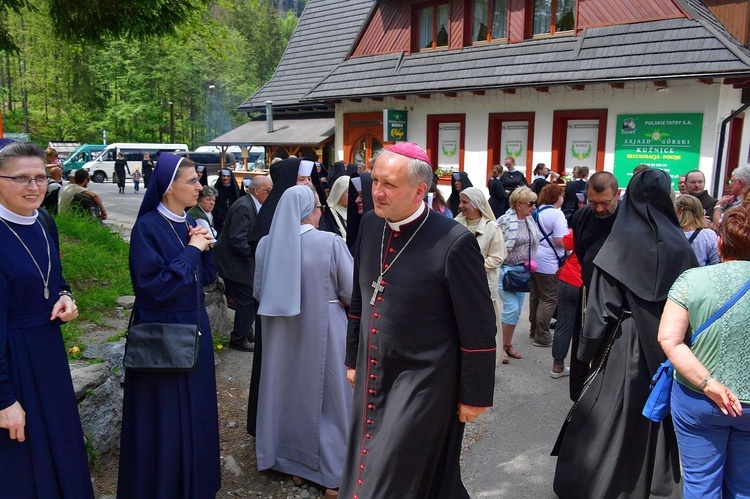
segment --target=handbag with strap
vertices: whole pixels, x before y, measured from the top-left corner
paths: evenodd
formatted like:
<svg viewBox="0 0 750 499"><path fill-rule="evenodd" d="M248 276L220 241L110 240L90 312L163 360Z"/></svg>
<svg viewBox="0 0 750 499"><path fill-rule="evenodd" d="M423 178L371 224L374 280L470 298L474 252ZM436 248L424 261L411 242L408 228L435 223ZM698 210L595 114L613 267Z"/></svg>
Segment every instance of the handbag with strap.
<svg viewBox="0 0 750 499"><path fill-rule="evenodd" d="M671 393L674 380L674 368L671 361L667 360L660 365L653 377L650 384L650 393L642 412L645 417L655 422L660 422L670 413L671 407ZM750 280L744 286L717 311L692 335L690 345L693 345L699 336L711 325L717 320L743 296L750 288Z"/></svg>
<svg viewBox="0 0 750 499"><path fill-rule="evenodd" d="M519 270L509 269L505 270L502 280L503 291L514 292L521 292L525 293L531 291L531 273L529 269L525 267ZM531 261L531 249L532 241L529 239L529 266Z"/></svg>
<svg viewBox="0 0 750 499"><path fill-rule="evenodd" d="M196 274L196 302L197 315L195 324L171 323L145 323L133 324L136 307L135 302L128 326L123 364L125 368L135 371L146 372L190 372L196 368L199 354L199 341L201 334L200 284L198 280L198 273L201 267L199 262Z"/></svg>

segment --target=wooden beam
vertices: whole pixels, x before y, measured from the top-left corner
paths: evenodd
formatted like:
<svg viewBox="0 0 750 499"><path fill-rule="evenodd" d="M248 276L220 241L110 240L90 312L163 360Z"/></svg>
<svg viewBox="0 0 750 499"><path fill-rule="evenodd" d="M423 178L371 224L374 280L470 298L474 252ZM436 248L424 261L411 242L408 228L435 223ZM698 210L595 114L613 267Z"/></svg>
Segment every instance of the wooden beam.
<svg viewBox="0 0 750 499"><path fill-rule="evenodd" d="M396 100L406 100L406 96L402 95L396 95L392 97Z"/></svg>
<svg viewBox="0 0 750 499"><path fill-rule="evenodd" d="M535 87L535 90L538 92L543 93L547 93L549 92L549 88L548 86L544 86L542 87Z"/></svg>
<svg viewBox="0 0 750 499"><path fill-rule="evenodd" d="M370 99L373 101L380 102L384 101L384 98L382 97L371 97Z"/></svg>
<svg viewBox="0 0 750 499"><path fill-rule="evenodd" d="M361 103L362 101L362 99L360 98L349 98L351 99L346 99L349 100L351 102L357 103Z"/></svg>
<svg viewBox="0 0 750 499"><path fill-rule="evenodd" d="M624 89L624 83L622 82L614 82L609 85L614 89Z"/></svg>
<svg viewBox="0 0 750 499"><path fill-rule="evenodd" d="M713 83L713 78L699 78L698 81L706 85L712 85Z"/></svg>
<svg viewBox="0 0 750 499"><path fill-rule="evenodd" d="M457 97L457 92L447 92L442 94L446 97L452 98Z"/></svg>
<svg viewBox="0 0 750 499"><path fill-rule="evenodd" d="M516 92L516 90L514 89L502 89L503 93L508 94L515 94Z"/></svg>
<svg viewBox="0 0 750 499"><path fill-rule="evenodd" d="M478 91L472 91L472 94L475 95L479 96L483 96L485 95L485 91L481 90L476 90Z"/></svg>
<svg viewBox="0 0 750 499"><path fill-rule="evenodd" d="M654 81L653 84L658 88L663 88L667 87L667 82L663 80L658 80L660 81Z"/></svg>
<svg viewBox="0 0 750 499"><path fill-rule="evenodd" d="M573 84L575 85L570 85L570 89L576 91L582 91L585 89L585 85L577 84Z"/></svg>
<svg viewBox="0 0 750 499"><path fill-rule="evenodd" d="M419 94L418 97L422 99L428 99L432 96L429 94Z"/></svg>

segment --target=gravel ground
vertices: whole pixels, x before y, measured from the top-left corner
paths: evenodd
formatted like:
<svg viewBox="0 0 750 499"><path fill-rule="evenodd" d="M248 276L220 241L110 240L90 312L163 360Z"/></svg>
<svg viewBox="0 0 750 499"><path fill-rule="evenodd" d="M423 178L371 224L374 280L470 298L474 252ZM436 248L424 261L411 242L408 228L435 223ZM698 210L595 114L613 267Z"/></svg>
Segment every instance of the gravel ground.
<svg viewBox="0 0 750 499"><path fill-rule="evenodd" d="M217 497L221 499L258 497L272 499L315 499L324 497L324 488L307 483L300 487L295 487L287 475L271 471L258 472L257 468L254 439L246 432L247 401L253 353L224 349L219 352L220 363L216 366L217 388L220 424L220 447L222 463L222 487ZM116 494L118 454L102 457L92 475L94 482L95 497L102 499L113 499ZM480 439L486 429L486 418L479 418L476 422L466 426L466 433L464 439L464 450L472 443ZM101 335L93 340L101 340L106 335ZM115 321L110 325L116 328L119 324ZM119 330L126 328L124 322Z"/></svg>

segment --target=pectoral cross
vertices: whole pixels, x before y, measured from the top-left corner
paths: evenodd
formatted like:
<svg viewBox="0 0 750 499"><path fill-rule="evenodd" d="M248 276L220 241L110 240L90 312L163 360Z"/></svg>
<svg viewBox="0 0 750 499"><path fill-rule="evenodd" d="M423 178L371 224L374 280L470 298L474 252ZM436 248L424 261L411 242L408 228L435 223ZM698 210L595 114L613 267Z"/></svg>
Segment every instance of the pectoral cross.
<svg viewBox="0 0 750 499"><path fill-rule="evenodd" d="M377 294L384 291L384 287L381 283L382 277L384 276L380 275L377 279L378 280L373 281L371 285L374 289L374 291L372 297L370 301L370 305L374 305L377 298Z"/></svg>

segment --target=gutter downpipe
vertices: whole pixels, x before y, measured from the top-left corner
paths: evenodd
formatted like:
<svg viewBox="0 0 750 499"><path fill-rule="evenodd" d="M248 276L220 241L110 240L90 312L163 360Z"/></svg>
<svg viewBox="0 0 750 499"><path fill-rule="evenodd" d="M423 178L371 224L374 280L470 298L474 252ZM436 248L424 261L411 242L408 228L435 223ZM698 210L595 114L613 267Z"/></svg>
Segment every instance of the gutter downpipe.
<svg viewBox="0 0 750 499"><path fill-rule="evenodd" d="M736 111L723 120L721 124L718 148L715 166L712 197L719 198L719 185L721 174L721 170L726 134L726 127L729 122L742 113L750 106L750 102L744 104Z"/></svg>

